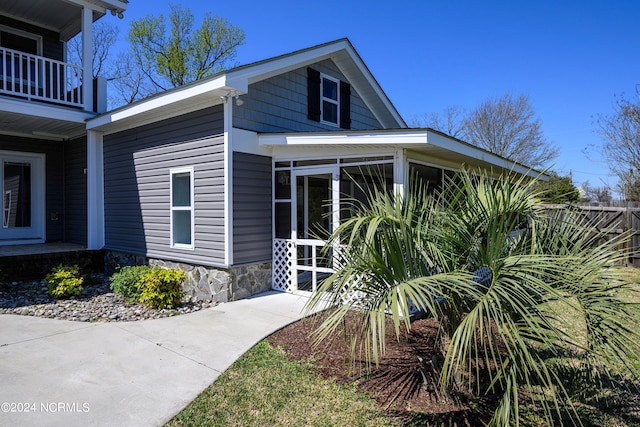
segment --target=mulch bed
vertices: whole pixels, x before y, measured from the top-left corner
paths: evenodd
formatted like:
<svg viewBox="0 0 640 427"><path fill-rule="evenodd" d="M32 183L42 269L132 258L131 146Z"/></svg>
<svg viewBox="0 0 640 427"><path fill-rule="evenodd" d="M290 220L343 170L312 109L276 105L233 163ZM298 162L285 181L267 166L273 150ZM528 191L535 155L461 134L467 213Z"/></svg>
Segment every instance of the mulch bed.
<svg viewBox="0 0 640 427"><path fill-rule="evenodd" d="M435 384L434 378L437 374L429 368L430 364L422 361L430 361L438 355L434 348L437 331L437 322L433 319L421 319L413 322L410 333L405 331L397 341L390 319L386 326L388 334L385 354L380 359L379 364L367 372L366 365L362 359L352 361L348 340L343 331L338 331L333 338L314 347L311 334L327 315L322 313L289 325L269 337L271 345L280 346L291 359L310 361L314 364L317 373L326 378L332 378L341 384L356 383L359 391L366 393L374 399L381 408L402 425L485 426L491 412L483 402L475 400L471 402L463 396L449 396L441 394ZM356 313L348 321L357 322Z"/></svg>

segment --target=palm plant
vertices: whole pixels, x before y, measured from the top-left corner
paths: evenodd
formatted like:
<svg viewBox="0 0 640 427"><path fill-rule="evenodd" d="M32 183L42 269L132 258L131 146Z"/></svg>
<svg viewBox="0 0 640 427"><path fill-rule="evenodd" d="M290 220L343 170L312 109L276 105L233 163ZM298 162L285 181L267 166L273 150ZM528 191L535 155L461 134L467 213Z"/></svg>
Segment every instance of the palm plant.
<svg viewBox="0 0 640 427"><path fill-rule="evenodd" d="M358 205L351 216L333 233L327 246L338 253L335 273L325 280L307 304L309 309L331 307L330 314L314 333L318 342L330 336L343 324L348 313L356 310L363 318L350 331L352 352L361 354L369 362L376 362L385 349L385 319L391 317L397 337L401 328L410 329L412 309L418 309L439 320L438 340L441 353L440 386L442 390L468 390L477 395L493 394L499 397L491 426L519 425L521 396L525 395L542 407L547 424L553 424L567 408L573 408L571 398L563 384L561 364L546 363L550 356L572 352L604 376L633 375L629 358L635 351L640 335L633 327L632 310L619 295L629 286L619 278L616 267L623 255L615 249L626 236L606 241L595 223L572 213L550 214L537 202L539 195L534 192L535 180L508 174L495 180L487 172L474 173L463 171L448 181L444 193L433 197L421 185L414 183L406 197L372 189L367 201ZM578 312L584 326L586 339L579 341L556 320L557 314L567 310ZM571 423L581 423L575 410L569 411Z"/></svg>

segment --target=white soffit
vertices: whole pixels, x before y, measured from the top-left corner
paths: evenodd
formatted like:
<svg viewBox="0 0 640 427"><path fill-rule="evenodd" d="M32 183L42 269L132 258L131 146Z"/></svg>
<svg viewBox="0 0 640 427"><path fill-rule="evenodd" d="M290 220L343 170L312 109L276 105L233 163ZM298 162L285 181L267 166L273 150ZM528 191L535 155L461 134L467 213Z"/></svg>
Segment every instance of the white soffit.
<svg viewBox="0 0 640 427"><path fill-rule="evenodd" d="M46 118L56 120L77 123L83 123L88 119L95 116L95 114L71 108L61 108L57 106L42 103L28 102L21 99L3 98L0 110L12 113L21 114L29 116Z"/></svg>
<svg viewBox="0 0 640 427"><path fill-rule="evenodd" d="M231 90L242 94L246 86L236 80L236 87L227 86L227 75L222 75L216 78L202 80L164 92L122 107L87 121L87 129L113 132L124 129L133 124L137 126L151 123L221 103L220 96L226 95Z"/></svg>
<svg viewBox="0 0 640 427"><path fill-rule="evenodd" d="M260 145L270 146L289 145L336 145L355 144L378 145L395 145L418 144L427 144L427 131L407 132L383 132L350 133L350 132L310 134L260 134L259 139Z"/></svg>
<svg viewBox="0 0 640 427"><path fill-rule="evenodd" d="M298 148L307 147L347 147L353 148L361 146L364 151L377 146L383 146L391 148L413 150L445 159L452 160L472 166L495 167L534 177L540 177L541 173L464 142L427 129L414 129L410 130L371 132L360 131L333 133L285 134L259 134L259 142L260 146L282 150L286 147L294 147Z"/></svg>

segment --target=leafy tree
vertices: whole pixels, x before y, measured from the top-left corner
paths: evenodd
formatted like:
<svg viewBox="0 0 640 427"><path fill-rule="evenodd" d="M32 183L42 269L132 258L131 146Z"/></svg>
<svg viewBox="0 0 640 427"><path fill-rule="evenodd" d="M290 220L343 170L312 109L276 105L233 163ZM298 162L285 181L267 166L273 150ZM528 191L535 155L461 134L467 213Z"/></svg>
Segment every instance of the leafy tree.
<svg viewBox="0 0 640 427"><path fill-rule="evenodd" d="M495 181L489 174L464 172L449 181L444 194L445 208L420 185L411 186L411 193L405 197L371 189L369 198L334 232L327 246L329 252L346 244L346 248L339 251L336 272L325 280L309 301L308 308L330 307L329 315L314 334L319 341L333 336L350 312L360 317L347 330L355 356L374 362L385 349L386 321L390 317L397 337L402 328L411 329L409 302L437 320L440 330L435 348L441 348L441 356L431 361L443 393L469 392L479 396L493 394L498 401L491 426L518 426L523 399L539 407L547 425L569 418L579 425L579 416L572 401L605 394L602 384L611 384L617 374L638 376L633 367L640 333L634 322L634 307L624 302L624 293L631 289L615 263L625 258L615 247L630 236L622 236L606 241L595 223L569 210L552 215L536 202L535 182L509 175ZM577 335L555 320L558 313L571 312L582 326L582 334ZM548 360L573 355L566 363ZM565 380L578 382L571 388Z"/></svg>
<svg viewBox="0 0 640 427"><path fill-rule="evenodd" d="M561 177L552 173L548 181L538 181L535 187L536 192L540 195L541 200L545 203L557 204L570 203L574 203L579 201L581 197L579 190L574 186L570 177Z"/></svg>
<svg viewBox="0 0 640 427"><path fill-rule="evenodd" d="M201 27L194 29L194 16L190 9L172 3L168 18L169 28L168 35L165 23L165 16L161 15L155 16L149 15L131 23L128 37L131 44L132 55L137 65L157 92L179 86L214 74L227 68L234 59L237 47L244 43L244 33L239 27L229 24L226 19L208 13L204 16Z"/></svg>
<svg viewBox="0 0 640 427"><path fill-rule="evenodd" d="M467 113L457 107L447 107L441 115L437 113L427 115L422 119L414 119L413 124L421 125L435 129L468 142L493 153L533 168L546 168L558 156L558 149L543 136L542 124L535 114L527 96L523 95L516 96L506 93L500 97L488 99L474 109Z"/></svg>
<svg viewBox="0 0 640 427"><path fill-rule="evenodd" d="M596 132L604 139L604 144L601 148L602 154L607 161L611 170L619 177L623 187L621 193L625 194L627 198L634 193L633 189L638 185L640 169L640 91L637 95L638 101L634 103L623 96L618 97L613 114L599 116L596 122Z"/></svg>

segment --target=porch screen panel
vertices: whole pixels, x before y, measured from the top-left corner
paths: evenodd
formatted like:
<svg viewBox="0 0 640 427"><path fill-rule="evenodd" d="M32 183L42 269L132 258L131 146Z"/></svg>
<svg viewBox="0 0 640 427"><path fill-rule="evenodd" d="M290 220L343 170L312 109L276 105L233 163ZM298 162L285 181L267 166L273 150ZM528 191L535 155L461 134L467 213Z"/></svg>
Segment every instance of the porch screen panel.
<svg viewBox="0 0 640 427"><path fill-rule="evenodd" d="M340 218L342 222L350 217L354 208L361 204L366 205L369 193L374 191L385 191L388 193L393 193L393 165L390 163L359 166L347 166L341 168L340 189L342 199L340 213Z"/></svg>
<svg viewBox="0 0 640 427"><path fill-rule="evenodd" d="M291 239L291 205L289 201L284 203L275 203L275 232L276 238L287 239Z"/></svg>
<svg viewBox="0 0 640 427"><path fill-rule="evenodd" d="M281 170L275 172L275 198L274 209L275 237L283 239L291 239L291 174L290 170Z"/></svg>
<svg viewBox="0 0 640 427"><path fill-rule="evenodd" d="M410 177L413 186L413 180L418 180L418 185L427 185L427 193L433 195L437 195L441 194L442 190L443 170L439 168L415 163L410 163Z"/></svg>
<svg viewBox="0 0 640 427"><path fill-rule="evenodd" d="M25 163L4 162L3 167L4 171L3 176L3 228L31 227L31 163Z"/></svg>

